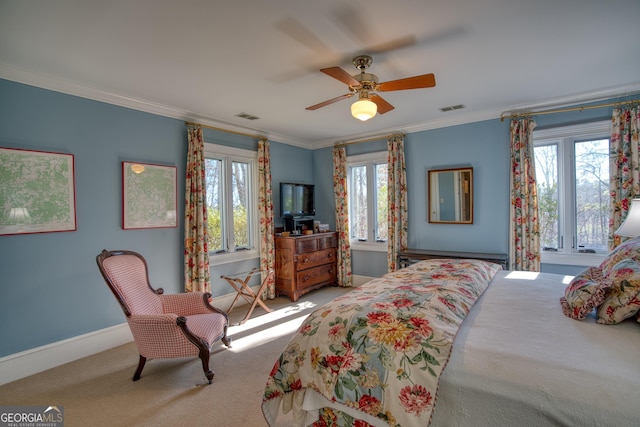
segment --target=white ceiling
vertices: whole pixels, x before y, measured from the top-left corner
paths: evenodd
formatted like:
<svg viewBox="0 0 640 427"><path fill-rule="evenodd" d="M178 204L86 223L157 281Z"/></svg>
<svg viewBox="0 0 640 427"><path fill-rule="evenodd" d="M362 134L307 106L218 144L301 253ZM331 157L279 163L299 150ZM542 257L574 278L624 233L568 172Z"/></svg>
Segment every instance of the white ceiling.
<svg viewBox="0 0 640 427"><path fill-rule="evenodd" d="M217 0L0 0L0 77L16 81L236 131L265 135L274 140L312 148L398 131L408 132L498 117L506 111L552 107L640 92L640 0L350 0ZM396 109L363 123L350 116L351 98L311 112L304 108L349 92L345 85L317 70L336 65L356 75L351 59L361 52L373 53L374 61L369 71L386 81L428 73L436 75L436 88L381 93ZM400 40L413 40L412 44L386 51L384 46ZM467 108L443 114L439 108L463 103ZM235 116L243 112L260 118L251 122Z"/></svg>

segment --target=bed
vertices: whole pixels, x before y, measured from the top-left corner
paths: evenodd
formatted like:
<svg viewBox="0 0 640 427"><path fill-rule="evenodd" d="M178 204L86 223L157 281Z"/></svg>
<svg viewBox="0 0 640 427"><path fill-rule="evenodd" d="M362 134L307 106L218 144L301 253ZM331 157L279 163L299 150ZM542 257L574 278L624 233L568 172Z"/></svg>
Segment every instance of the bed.
<svg viewBox="0 0 640 427"><path fill-rule="evenodd" d="M312 312L279 357L267 379L261 408L268 424L275 427L278 414L292 411L295 425L418 426L530 426L553 425L580 426L640 426L640 326L636 319L640 303L640 239L620 246L597 268L591 268L575 277L554 274L508 271L485 261L447 259L422 261L370 282Z"/></svg>

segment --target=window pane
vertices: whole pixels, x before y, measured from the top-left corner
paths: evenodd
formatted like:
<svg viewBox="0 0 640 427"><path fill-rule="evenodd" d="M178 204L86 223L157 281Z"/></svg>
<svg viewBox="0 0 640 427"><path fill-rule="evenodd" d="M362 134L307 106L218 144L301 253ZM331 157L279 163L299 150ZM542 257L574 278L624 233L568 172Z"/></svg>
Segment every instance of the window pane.
<svg viewBox="0 0 640 427"><path fill-rule="evenodd" d="M234 245L236 249L249 247L250 242L249 233L250 228L249 213L249 164L245 162L238 162L234 161L232 164L232 184L233 206Z"/></svg>
<svg viewBox="0 0 640 427"><path fill-rule="evenodd" d="M608 239L609 205L609 139L575 142L575 163L576 179L575 183L576 231L578 250L584 250L607 251Z"/></svg>
<svg viewBox="0 0 640 427"><path fill-rule="evenodd" d="M388 238L388 230L387 226L388 216L388 169L387 164L377 164L375 167L376 189L376 241L386 241Z"/></svg>
<svg viewBox="0 0 640 427"><path fill-rule="evenodd" d="M560 246L559 219L558 188L558 144L535 146L534 151L538 197L540 236L540 241L542 250L557 250Z"/></svg>
<svg viewBox="0 0 640 427"><path fill-rule="evenodd" d="M223 250L222 219L222 160L207 158L205 162L206 194L206 202L208 209L208 248L210 252L215 252Z"/></svg>
<svg viewBox="0 0 640 427"><path fill-rule="evenodd" d="M349 212L350 232L352 238L360 240L367 240L368 227L367 226L367 181L366 166L350 167L349 203L350 201Z"/></svg>

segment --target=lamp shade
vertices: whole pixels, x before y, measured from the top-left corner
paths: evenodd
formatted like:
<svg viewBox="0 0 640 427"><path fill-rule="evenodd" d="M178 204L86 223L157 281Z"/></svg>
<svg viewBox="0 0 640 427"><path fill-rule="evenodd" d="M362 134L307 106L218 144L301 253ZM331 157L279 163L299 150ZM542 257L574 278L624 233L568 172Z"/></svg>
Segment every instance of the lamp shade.
<svg viewBox="0 0 640 427"><path fill-rule="evenodd" d="M131 169L134 173L139 174L143 172L144 172L145 168L144 165L138 164L133 164L132 166L131 164Z"/></svg>
<svg viewBox="0 0 640 427"><path fill-rule="evenodd" d="M373 102L366 98L362 98L352 104L351 108L351 112L354 117L362 121L365 121L375 116L377 112L377 105Z"/></svg>
<svg viewBox="0 0 640 427"><path fill-rule="evenodd" d="M631 203L631 206L627 215L621 226L614 233L621 236L630 237L635 237L640 236L640 198L634 198Z"/></svg>
<svg viewBox="0 0 640 427"><path fill-rule="evenodd" d="M29 222L31 218L27 208L21 207L11 208L9 212L9 219L11 223L16 224L23 224Z"/></svg>

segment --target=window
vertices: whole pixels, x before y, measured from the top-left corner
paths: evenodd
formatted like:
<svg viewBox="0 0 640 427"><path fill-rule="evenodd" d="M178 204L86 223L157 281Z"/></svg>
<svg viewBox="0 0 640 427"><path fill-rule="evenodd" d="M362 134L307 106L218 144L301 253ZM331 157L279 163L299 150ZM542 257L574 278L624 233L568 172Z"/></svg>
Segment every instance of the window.
<svg viewBox="0 0 640 427"><path fill-rule="evenodd" d="M386 241L388 237L387 220L388 211L387 206L388 175L387 164L387 152L383 152L364 155L348 156L348 175L347 179L349 203L349 219L350 241L352 247L358 249L387 251Z"/></svg>
<svg viewBox="0 0 640 427"><path fill-rule="evenodd" d="M567 264L592 265L598 262L597 256L607 254L609 211L609 151L610 121L537 131L534 131L534 151L539 208L539 216L542 262Z"/></svg>
<svg viewBox="0 0 640 427"><path fill-rule="evenodd" d="M211 255L220 256L227 254L246 255L255 255L257 243L257 215L255 203L256 161L257 153L244 150L206 143L205 149L206 201L208 212L209 251Z"/></svg>

